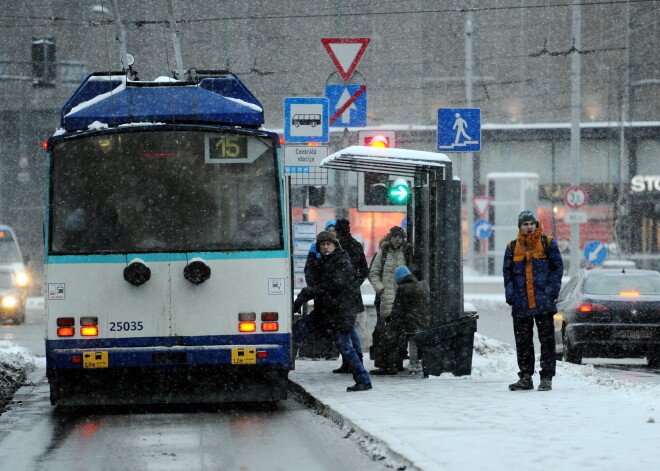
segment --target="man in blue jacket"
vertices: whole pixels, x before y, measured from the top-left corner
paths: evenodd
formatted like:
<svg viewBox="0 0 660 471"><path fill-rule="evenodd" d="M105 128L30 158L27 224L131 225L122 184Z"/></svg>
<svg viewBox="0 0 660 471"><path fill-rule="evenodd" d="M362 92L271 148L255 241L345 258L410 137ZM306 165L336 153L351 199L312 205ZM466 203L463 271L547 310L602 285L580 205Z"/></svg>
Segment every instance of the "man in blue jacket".
<svg viewBox="0 0 660 471"><path fill-rule="evenodd" d="M521 211L518 217L519 232L516 240L509 242L505 251L503 269L506 303L511 305L519 371L519 381L509 385L509 389L513 391L533 389L534 360L533 327L536 323L541 349L541 366L539 391L548 391L552 389L552 379L555 374L556 356L553 316L556 312L556 300L560 290L563 271L563 262L557 243L553 238L542 233L542 226L531 211Z"/></svg>

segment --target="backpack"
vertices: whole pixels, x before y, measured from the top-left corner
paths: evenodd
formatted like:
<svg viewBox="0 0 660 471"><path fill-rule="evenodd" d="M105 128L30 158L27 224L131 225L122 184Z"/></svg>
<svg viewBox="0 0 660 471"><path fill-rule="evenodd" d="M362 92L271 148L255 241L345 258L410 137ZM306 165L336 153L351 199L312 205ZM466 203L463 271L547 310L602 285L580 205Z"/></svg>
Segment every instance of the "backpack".
<svg viewBox="0 0 660 471"><path fill-rule="evenodd" d="M549 244L552 240L552 236L549 236L545 234L541 234L541 240L544 251L546 255L546 257L549 257ZM511 256L513 257L514 256L517 239L513 239L510 243Z"/></svg>

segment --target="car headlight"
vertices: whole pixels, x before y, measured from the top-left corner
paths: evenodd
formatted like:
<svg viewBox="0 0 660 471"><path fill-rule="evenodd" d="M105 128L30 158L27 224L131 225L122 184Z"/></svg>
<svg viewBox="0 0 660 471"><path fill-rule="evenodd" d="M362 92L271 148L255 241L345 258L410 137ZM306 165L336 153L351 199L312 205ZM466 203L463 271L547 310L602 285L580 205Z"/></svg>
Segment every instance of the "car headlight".
<svg viewBox="0 0 660 471"><path fill-rule="evenodd" d="M15 276L17 286L20 288L24 288L28 286L29 282L29 278L28 273L20 271L22 272L17 272Z"/></svg>
<svg viewBox="0 0 660 471"><path fill-rule="evenodd" d="M0 303L4 308L15 308L18 304L18 300L15 296L11 295L8 295L3 297Z"/></svg>

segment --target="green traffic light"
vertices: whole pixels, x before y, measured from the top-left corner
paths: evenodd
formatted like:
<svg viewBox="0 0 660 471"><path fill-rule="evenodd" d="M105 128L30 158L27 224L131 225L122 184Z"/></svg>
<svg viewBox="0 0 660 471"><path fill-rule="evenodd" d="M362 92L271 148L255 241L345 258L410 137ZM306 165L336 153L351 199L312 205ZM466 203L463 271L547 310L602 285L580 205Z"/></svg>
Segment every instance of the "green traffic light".
<svg viewBox="0 0 660 471"><path fill-rule="evenodd" d="M409 194L410 194L409 189L406 185L400 184L389 189L389 194L390 198L399 203L405 203L408 198Z"/></svg>

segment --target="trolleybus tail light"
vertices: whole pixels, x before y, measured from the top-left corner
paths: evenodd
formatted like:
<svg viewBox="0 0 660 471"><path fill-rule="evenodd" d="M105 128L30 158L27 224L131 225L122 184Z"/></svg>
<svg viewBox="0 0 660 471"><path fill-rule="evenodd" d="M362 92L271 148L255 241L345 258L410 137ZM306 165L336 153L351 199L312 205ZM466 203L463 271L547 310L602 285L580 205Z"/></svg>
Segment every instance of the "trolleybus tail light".
<svg viewBox="0 0 660 471"><path fill-rule="evenodd" d="M81 335L84 336L98 336L98 327L96 326L82 326L80 330Z"/></svg>
<svg viewBox="0 0 660 471"><path fill-rule="evenodd" d="M241 321L256 321L256 313L254 312L240 312L238 316L238 320Z"/></svg>
<svg viewBox="0 0 660 471"><path fill-rule="evenodd" d="M279 329L278 322L265 322L261 323L262 331L278 331Z"/></svg>
<svg viewBox="0 0 660 471"><path fill-rule="evenodd" d="M81 364L82 362L82 357L80 356L73 356L70 361L71 361L72 364Z"/></svg>
<svg viewBox="0 0 660 471"><path fill-rule="evenodd" d="M256 331L256 323L253 321L242 321L244 322L239 322L238 330L241 332L252 332Z"/></svg>
<svg viewBox="0 0 660 471"><path fill-rule="evenodd" d="M81 317L80 320L81 327L80 332L82 336L98 336L98 317L94 317L88 316L90 317Z"/></svg>
<svg viewBox="0 0 660 471"><path fill-rule="evenodd" d="M279 318L278 312L262 312L261 315L261 320L264 321L278 321L278 316Z"/></svg>
<svg viewBox="0 0 660 471"><path fill-rule="evenodd" d="M72 317L60 317L62 318L57 318L56 323L57 327L57 335L62 337L65 336L73 336L75 332L74 326L75 324L75 319Z"/></svg>
<svg viewBox="0 0 660 471"><path fill-rule="evenodd" d="M258 351L256 355L258 357L256 358L264 359L262 358L267 358L268 354L266 351Z"/></svg>

